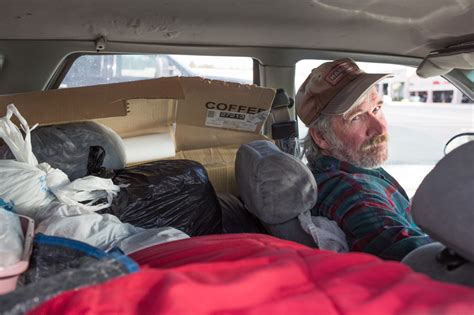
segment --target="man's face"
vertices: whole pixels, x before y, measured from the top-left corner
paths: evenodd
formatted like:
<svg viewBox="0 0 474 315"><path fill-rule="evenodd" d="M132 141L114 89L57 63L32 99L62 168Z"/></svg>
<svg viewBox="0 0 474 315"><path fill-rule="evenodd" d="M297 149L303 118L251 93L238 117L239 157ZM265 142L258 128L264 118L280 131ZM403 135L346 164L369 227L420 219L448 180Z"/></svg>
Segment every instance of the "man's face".
<svg viewBox="0 0 474 315"><path fill-rule="evenodd" d="M330 147L327 150L330 154L339 159L360 167L369 168L379 167L388 158L387 129L387 124L382 109L383 103L379 96L374 86L361 101L348 112L343 115L332 117L332 123L333 131L339 143L330 143Z"/></svg>

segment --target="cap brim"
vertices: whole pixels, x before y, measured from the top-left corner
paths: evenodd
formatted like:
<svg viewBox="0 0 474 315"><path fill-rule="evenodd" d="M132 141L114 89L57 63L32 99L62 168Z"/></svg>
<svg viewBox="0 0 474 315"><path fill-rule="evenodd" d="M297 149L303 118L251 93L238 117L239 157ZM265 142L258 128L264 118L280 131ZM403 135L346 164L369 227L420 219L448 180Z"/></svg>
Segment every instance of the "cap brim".
<svg viewBox="0 0 474 315"><path fill-rule="evenodd" d="M343 114L349 110L352 106L356 104L361 97L375 84L380 81L388 77L393 77L393 74L373 74L363 73L341 90L328 104L321 113L327 115L338 115Z"/></svg>

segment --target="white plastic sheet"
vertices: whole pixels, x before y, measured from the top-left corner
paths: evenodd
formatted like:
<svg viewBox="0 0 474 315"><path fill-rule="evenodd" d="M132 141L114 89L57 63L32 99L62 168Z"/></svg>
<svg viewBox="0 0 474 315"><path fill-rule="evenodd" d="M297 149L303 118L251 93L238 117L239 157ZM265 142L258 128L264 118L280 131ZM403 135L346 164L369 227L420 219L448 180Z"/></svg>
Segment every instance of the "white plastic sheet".
<svg viewBox="0 0 474 315"><path fill-rule="evenodd" d="M119 247L125 254L130 254L146 248L152 246L173 241L185 239L189 238L190 236L183 232L174 228L170 227L163 227L159 228L155 228L144 230L138 233L118 241L112 245Z"/></svg>
<svg viewBox="0 0 474 315"><path fill-rule="evenodd" d="M23 251L24 237L21 226L19 218L16 214L6 210L2 207L0 207L0 270L6 267L13 265L21 260L21 258Z"/></svg>
<svg viewBox="0 0 474 315"><path fill-rule="evenodd" d="M42 233L48 235L69 238L87 243L103 250L107 250L117 241L125 238L144 230L141 228L135 227L129 224L123 223L115 216L107 214L101 214L87 211L81 206L71 206L53 202L47 212L46 218L40 222L36 229L36 233Z"/></svg>
<svg viewBox="0 0 474 315"><path fill-rule="evenodd" d="M53 191L58 200L67 205L80 206L84 207L90 211L95 211L110 207L113 198L119 191L121 188L113 184L112 180L93 176L85 176L87 177L80 178L65 186ZM97 203L97 201L102 199L106 198L108 202Z"/></svg>
<svg viewBox="0 0 474 315"><path fill-rule="evenodd" d="M188 238L188 235L176 229L169 227L147 229L139 228L127 223L122 223L116 216L108 214L100 214L84 210L82 206L71 206L62 204L58 202L53 202L45 215L46 219L41 222L36 229L36 231L47 235L63 237L69 238L81 241L104 250L109 250L114 247L118 247L127 254L134 252L147 247L167 242Z"/></svg>

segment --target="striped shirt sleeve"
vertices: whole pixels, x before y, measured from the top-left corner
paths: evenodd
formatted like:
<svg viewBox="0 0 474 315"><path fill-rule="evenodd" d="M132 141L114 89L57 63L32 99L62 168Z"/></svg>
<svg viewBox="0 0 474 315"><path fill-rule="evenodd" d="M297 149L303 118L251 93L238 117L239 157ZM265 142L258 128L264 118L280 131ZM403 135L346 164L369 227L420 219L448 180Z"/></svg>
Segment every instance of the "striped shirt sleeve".
<svg viewBox="0 0 474 315"><path fill-rule="evenodd" d="M385 259L400 260L409 252L420 246L431 242L430 238L414 223L409 213L409 203L397 190L393 185L369 182L349 176L337 176L327 180L319 188L319 195L324 196L324 200L319 201L317 205L318 214L336 221L346 235L351 251L360 251L370 253Z"/></svg>

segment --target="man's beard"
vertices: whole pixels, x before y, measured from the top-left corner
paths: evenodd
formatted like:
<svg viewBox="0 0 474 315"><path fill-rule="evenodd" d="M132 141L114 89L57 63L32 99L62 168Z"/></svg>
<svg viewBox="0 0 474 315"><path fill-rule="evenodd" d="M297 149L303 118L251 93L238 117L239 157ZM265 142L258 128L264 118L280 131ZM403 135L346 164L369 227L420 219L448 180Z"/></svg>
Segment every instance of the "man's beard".
<svg viewBox="0 0 474 315"><path fill-rule="evenodd" d="M331 142L332 147L329 151L331 155L342 161L344 161L356 166L370 169L379 167L388 159L388 150L387 143L389 138L385 135L380 135L372 138L362 144L359 149L355 150L345 147L339 139L335 137Z"/></svg>

